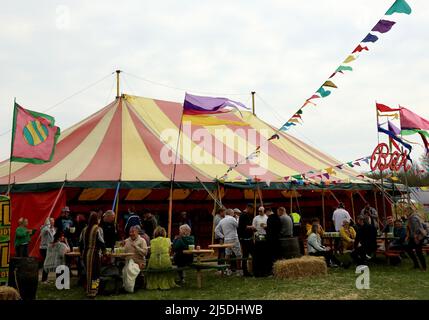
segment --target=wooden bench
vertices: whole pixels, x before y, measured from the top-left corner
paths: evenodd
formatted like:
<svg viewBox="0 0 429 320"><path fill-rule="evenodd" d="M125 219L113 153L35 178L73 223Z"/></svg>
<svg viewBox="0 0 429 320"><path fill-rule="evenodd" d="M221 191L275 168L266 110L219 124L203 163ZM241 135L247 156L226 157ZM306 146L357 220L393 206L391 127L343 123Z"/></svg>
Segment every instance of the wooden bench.
<svg viewBox="0 0 429 320"><path fill-rule="evenodd" d="M219 265L217 264L205 263L199 262L201 263L192 263L192 264L188 266L182 267L173 266L172 268L158 269L145 269L141 271L143 274L154 273L162 273L175 272L189 270L196 270L197 285L198 289L202 287L202 270L214 269L215 270L224 271L230 266L226 264Z"/></svg>
<svg viewBox="0 0 429 320"><path fill-rule="evenodd" d="M216 263L204 262L200 262L194 263L189 266L195 269L196 269L197 287L200 288L202 287L202 270L207 270L212 269L220 271L224 272L229 266L230 265L224 264L220 265Z"/></svg>
<svg viewBox="0 0 429 320"><path fill-rule="evenodd" d="M377 249L376 254L383 254L386 258L388 263L390 264L391 262L391 258L400 258L402 253L405 251L401 250L388 250L386 251L382 250L378 250Z"/></svg>

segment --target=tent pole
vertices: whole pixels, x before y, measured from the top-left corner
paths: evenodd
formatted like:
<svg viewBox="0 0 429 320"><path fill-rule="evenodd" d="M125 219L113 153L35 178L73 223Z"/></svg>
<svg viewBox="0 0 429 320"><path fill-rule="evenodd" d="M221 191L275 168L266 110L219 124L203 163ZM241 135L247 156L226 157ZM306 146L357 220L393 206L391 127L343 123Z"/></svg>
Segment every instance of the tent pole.
<svg viewBox="0 0 429 320"><path fill-rule="evenodd" d="M355 210L354 203L353 194L353 190L352 192L351 190L350 195L352 210L352 215L353 221L357 221L355 219Z"/></svg>
<svg viewBox="0 0 429 320"><path fill-rule="evenodd" d="M253 200L254 206L254 217L256 216L257 208L257 200L256 202L257 196L257 192L255 188L254 190L254 200L253 198L254 202Z"/></svg>
<svg viewBox="0 0 429 320"><path fill-rule="evenodd" d="M121 70L116 70L116 98L120 98L120 79L119 75L121 72Z"/></svg>
<svg viewBox="0 0 429 320"><path fill-rule="evenodd" d="M219 202L221 205L222 207L222 200L221 191L220 187L219 180L217 180L217 190L216 194L213 194L217 197L214 200L214 206L212 214L213 218L212 229L212 244L214 244L215 228L215 217L217 209L217 203Z"/></svg>
<svg viewBox="0 0 429 320"><path fill-rule="evenodd" d="M259 186L259 185L257 181L255 176L256 185L257 187L257 191L261 207L262 206L264 206L263 204L262 191Z"/></svg>
<svg viewBox="0 0 429 320"><path fill-rule="evenodd" d="M255 93L257 92L253 91L251 92L252 98L252 111L253 115L257 115L255 113Z"/></svg>
<svg viewBox="0 0 429 320"><path fill-rule="evenodd" d="M171 176L170 193L169 201L168 216L168 238L172 239L171 238L172 228L172 220L173 200L173 189L176 170L179 151L179 146L182 129L183 123L183 108L180 120L178 136L175 153L175 160L173 166L173 171Z"/></svg>
<svg viewBox="0 0 429 320"><path fill-rule="evenodd" d="M329 191L335 200L336 200L337 204L341 203L340 202L333 192L331 191L333 190L329 190Z"/></svg>
<svg viewBox="0 0 429 320"><path fill-rule="evenodd" d="M214 199L214 205L212 213L213 218L212 223L212 234L211 243L214 244L215 225L215 218L217 210L217 199Z"/></svg>
<svg viewBox="0 0 429 320"><path fill-rule="evenodd" d="M66 182L66 180L65 180L62 185L57 195L51 208L49 213L48 218L50 218L57 203L62 192Z"/></svg>
<svg viewBox="0 0 429 320"><path fill-rule="evenodd" d="M325 191L326 190L322 189L322 219L323 229L326 230L325 219Z"/></svg>
<svg viewBox="0 0 429 320"><path fill-rule="evenodd" d="M375 208L378 213L378 208L377 195L377 191L378 190L374 189L374 196Z"/></svg>

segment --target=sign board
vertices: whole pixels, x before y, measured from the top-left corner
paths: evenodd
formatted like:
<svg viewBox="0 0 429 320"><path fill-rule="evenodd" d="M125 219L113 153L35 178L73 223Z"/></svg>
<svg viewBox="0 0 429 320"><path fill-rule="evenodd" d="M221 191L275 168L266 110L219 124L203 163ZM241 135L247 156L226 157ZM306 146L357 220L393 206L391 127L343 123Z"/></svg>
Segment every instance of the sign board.
<svg viewBox="0 0 429 320"><path fill-rule="evenodd" d="M11 218L10 201L9 197L4 196L0 195L0 284L5 284L8 280L9 261L10 243L10 238Z"/></svg>
<svg viewBox="0 0 429 320"><path fill-rule="evenodd" d="M378 170L381 172L385 170L390 170L393 172L397 172L403 169L406 173L412 166L408 164L409 156L406 150L390 150L389 146L385 143L380 143L374 150L370 160L370 167L372 171Z"/></svg>

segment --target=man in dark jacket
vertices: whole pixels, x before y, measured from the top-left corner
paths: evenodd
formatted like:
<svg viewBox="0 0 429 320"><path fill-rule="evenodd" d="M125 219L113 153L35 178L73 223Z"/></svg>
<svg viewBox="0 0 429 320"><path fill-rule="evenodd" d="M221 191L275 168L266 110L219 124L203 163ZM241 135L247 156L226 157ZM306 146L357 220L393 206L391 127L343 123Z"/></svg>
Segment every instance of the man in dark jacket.
<svg viewBox="0 0 429 320"><path fill-rule="evenodd" d="M112 248L113 251L113 249L117 240L118 240L118 236L115 224L115 213L111 210L107 210L103 215L101 224L100 224L103 231L104 241L107 249L108 248Z"/></svg>
<svg viewBox="0 0 429 320"><path fill-rule="evenodd" d="M153 233L155 229L158 225L158 223L155 217L151 212L149 209L144 209L143 212L143 228L147 235L152 239L153 237Z"/></svg>
<svg viewBox="0 0 429 320"><path fill-rule="evenodd" d="M271 257L273 262L278 259L279 253L279 242L281 226L281 223L279 215L275 213L273 213L268 216L267 222L266 235L267 244L270 251Z"/></svg>
<svg viewBox="0 0 429 320"><path fill-rule="evenodd" d="M371 259L377 248L377 230L374 225L370 224L365 216L358 216L357 221L358 227L356 231L356 236L354 244L354 251L352 252L352 256L355 261L357 265L365 264L365 262Z"/></svg>
<svg viewBox="0 0 429 320"><path fill-rule="evenodd" d="M134 226L139 225L137 226L142 227L142 223L140 217L134 212L133 208L128 208L128 217L127 221L125 225L125 236L128 237L129 233L131 227Z"/></svg>
<svg viewBox="0 0 429 320"><path fill-rule="evenodd" d="M247 264L247 260L252 253L253 247L253 234L255 229L252 225L253 220L254 216L254 209L253 205L249 204L240 216L239 221L238 229L237 230L241 248L242 250L242 268L244 276L252 276L248 271Z"/></svg>

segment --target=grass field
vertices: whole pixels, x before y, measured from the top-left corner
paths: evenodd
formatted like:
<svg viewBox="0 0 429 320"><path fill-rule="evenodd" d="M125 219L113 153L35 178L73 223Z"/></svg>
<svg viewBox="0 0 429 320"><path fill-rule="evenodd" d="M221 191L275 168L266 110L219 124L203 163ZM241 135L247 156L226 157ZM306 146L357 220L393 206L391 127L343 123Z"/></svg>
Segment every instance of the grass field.
<svg viewBox="0 0 429 320"><path fill-rule="evenodd" d="M264 278L244 278L235 276L221 277L213 271L204 271L203 288L198 290L196 286L195 272L191 271L187 272L186 284L182 287L176 288L166 291L157 290L153 291L142 289L132 294L122 294L107 296L99 296L95 299L128 300L136 299L145 300L172 299L211 299L215 300L226 299L265 299L274 300L309 299L313 300L352 299L429 299L429 272L424 272L417 270L413 270L409 259L405 259L400 266L391 266L386 264L384 258L378 258L375 262L369 265L370 271L370 290L357 290L355 284L357 275L353 266L348 269L329 269L328 276L295 280L279 280L272 277ZM87 299L83 288L76 285L76 278L72 278L71 290L57 290L53 284L39 284L38 299L66 300Z"/></svg>

